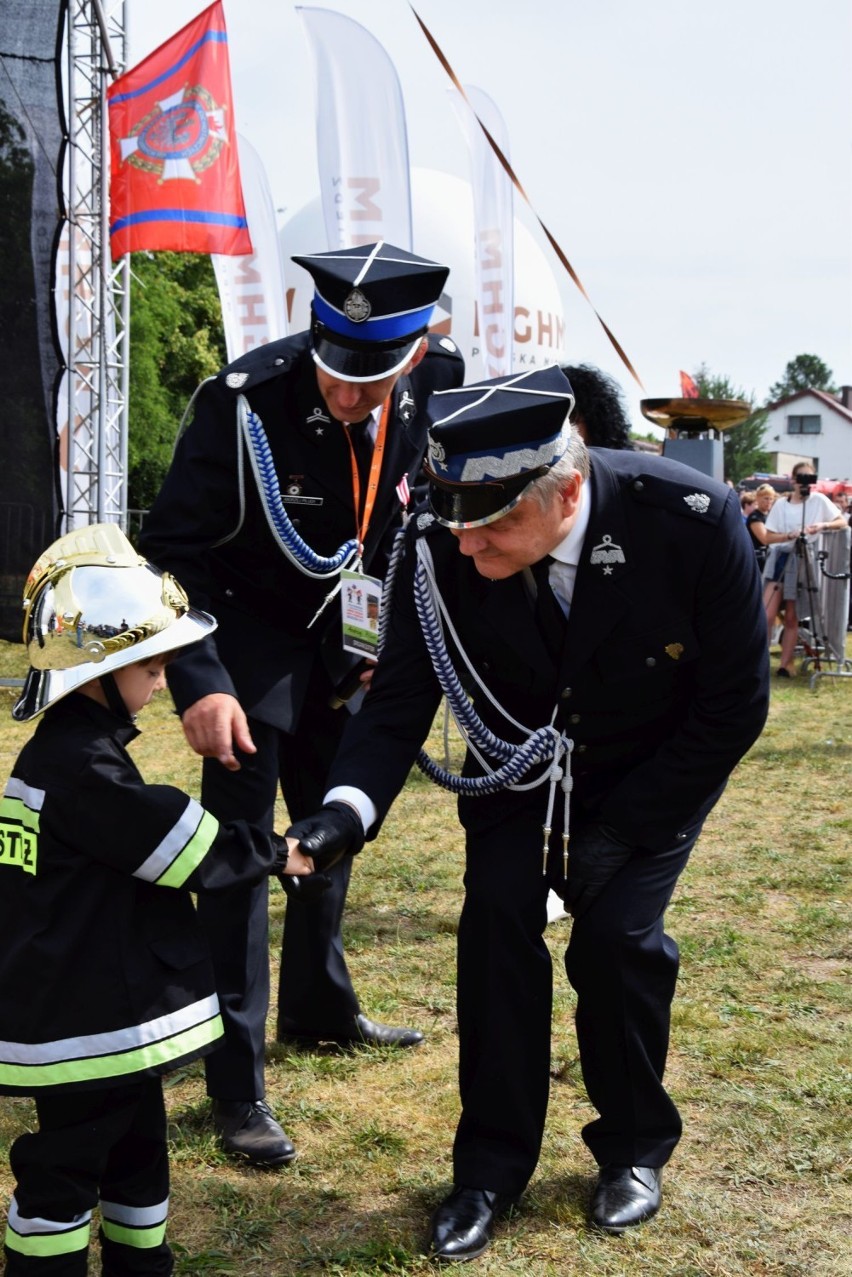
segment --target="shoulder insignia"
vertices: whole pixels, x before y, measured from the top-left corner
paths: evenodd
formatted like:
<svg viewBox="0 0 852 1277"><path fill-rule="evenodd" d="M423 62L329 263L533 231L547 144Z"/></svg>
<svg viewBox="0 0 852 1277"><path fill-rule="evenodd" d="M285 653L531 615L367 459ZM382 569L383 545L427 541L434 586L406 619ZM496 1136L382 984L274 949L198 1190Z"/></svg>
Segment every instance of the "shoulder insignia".
<svg viewBox="0 0 852 1277"><path fill-rule="evenodd" d="M710 498L708 494L704 493L691 493L683 498L688 507L696 513L701 514L705 514L708 510L710 506Z"/></svg>
<svg viewBox="0 0 852 1277"><path fill-rule="evenodd" d="M427 511L416 516L416 526L419 533L425 532L435 521L435 516Z"/></svg>

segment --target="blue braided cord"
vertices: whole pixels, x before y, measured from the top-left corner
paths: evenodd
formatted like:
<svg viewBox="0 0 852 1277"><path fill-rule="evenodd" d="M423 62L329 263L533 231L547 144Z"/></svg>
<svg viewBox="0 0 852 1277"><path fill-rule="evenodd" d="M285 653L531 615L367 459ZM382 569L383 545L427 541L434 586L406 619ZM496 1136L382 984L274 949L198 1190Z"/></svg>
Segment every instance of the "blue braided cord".
<svg viewBox="0 0 852 1277"><path fill-rule="evenodd" d="M419 561L415 569L414 589L417 609L425 642L436 675L460 730L470 744L503 761L502 766L485 776L473 777L456 776L442 768L421 749L416 761L419 768L429 779L452 792L474 795L485 795L515 784L538 763L553 760L560 736L552 726L543 727L531 734L523 745L517 746L501 740L488 729L476 713L460 682L448 654L428 583L428 573ZM535 784L544 782L548 778L546 772Z"/></svg>
<svg viewBox="0 0 852 1277"><path fill-rule="evenodd" d="M401 526L396 532L392 546L387 569L383 582L376 655L380 655L385 643L389 619L392 594L397 570L404 550L405 536L405 527Z"/></svg>
<svg viewBox="0 0 852 1277"><path fill-rule="evenodd" d="M320 557L303 541L294 528L281 499L280 488L268 441L260 419L253 411L249 410L246 415L246 430L258 481L262 485L265 505L274 526L274 530L284 551L295 563L309 574L318 575L332 575L338 573L358 553L358 543L355 539L348 541L331 557Z"/></svg>

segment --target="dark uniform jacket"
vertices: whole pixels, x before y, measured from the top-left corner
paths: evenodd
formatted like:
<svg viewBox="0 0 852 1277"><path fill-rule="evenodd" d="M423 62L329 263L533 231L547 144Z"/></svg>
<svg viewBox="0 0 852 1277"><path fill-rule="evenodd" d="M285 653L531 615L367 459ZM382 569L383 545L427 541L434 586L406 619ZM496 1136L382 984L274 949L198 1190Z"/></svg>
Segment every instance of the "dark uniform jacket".
<svg viewBox="0 0 852 1277"><path fill-rule="evenodd" d="M312 666L321 646L334 683L348 662L339 653L339 601L335 598L315 626L307 628L337 578L315 580L303 574L286 558L268 526L237 423L238 396L243 395L264 426L284 507L299 536L315 553L328 557L356 535L350 450L342 426L331 418L318 389L307 332L259 348L236 361L203 387L197 400L193 421L180 440L166 481L143 527L139 548L152 562L176 575L195 605L213 612L219 623L216 634L180 654L169 666L169 684L179 712L210 692L235 693L246 712L285 731L295 731ZM410 376L400 378L393 392L380 482L364 550L364 571L382 578L401 508L394 488L406 473L412 488L426 447L426 401L431 391L460 385L464 363L451 341L430 336L428 354Z"/></svg>
<svg viewBox="0 0 852 1277"><path fill-rule="evenodd" d="M271 839L240 822L223 827L195 801L171 786L145 784L125 748L138 730L86 696L74 693L49 708L15 764L0 809L0 1093L32 1095L61 1088L110 1087L142 1075L156 1075L211 1051L223 1036L208 950L197 926L190 891L220 890L261 879L277 860Z"/></svg>
<svg viewBox="0 0 852 1277"><path fill-rule="evenodd" d="M439 586L461 642L478 674L508 713L531 731L549 723L556 707L556 723L573 741L572 830L585 819L602 820L634 845L660 849L677 844L678 835L702 819L718 797L732 768L755 740L765 720L768 698L766 630L755 558L734 492L681 464L632 452L592 451L592 503L560 659L553 661L535 622L522 573L495 582L482 577L449 532L427 517L411 519L409 545L397 581L388 636L370 691L359 714L349 722L328 783L358 786L376 802L380 821L402 784L417 747L431 725L440 695L412 600L413 541L424 534L433 553ZM546 804L546 786L529 792L460 799L460 815L465 828L496 836L522 811L534 812L540 828ZM478 714L501 739L518 742L525 735L507 724L481 692L473 690ZM481 768L469 755L466 772L475 775ZM463 669L449 641L454 665Z"/></svg>

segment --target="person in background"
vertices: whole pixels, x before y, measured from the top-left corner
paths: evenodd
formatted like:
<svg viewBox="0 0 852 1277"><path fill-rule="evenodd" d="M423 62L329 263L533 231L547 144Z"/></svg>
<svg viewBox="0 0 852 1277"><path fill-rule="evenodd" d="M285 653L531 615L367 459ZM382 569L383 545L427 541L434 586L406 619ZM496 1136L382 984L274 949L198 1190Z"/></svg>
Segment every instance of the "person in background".
<svg viewBox="0 0 852 1277"><path fill-rule="evenodd" d="M580 436L588 446L601 447L623 450L633 448L630 436L630 423L621 389L616 380L593 365L564 365L561 370L570 382L575 398L572 423Z"/></svg>
<svg viewBox="0 0 852 1277"><path fill-rule="evenodd" d="M798 621L797 600L800 558L811 553L814 543L823 532L842 528L846 525L843 517L825 494L812 490L817 478L812 463L804 461L795 464L792 471L793 488L786 498L776 500L766 518L767 545L781 547L768 555L764 569L764 604L768 629L770 637L779 612L783 604L783 629L781 637L780 662L775 676L789 679L795 675L792 666L798 639Z"/></svg>
<svg viewBox="0 0 852 1277"><path fill-rule="evenodd" d="M589 1215L595 1227L615 1235L653 1216L660 1207L662 1174L681 1136L681 1117L663 1082L678 964L678 947L665 930L665 910L706 819L735 765L761 732L768 706L768 655L763 632L760 581L735 492L686 466L658 456L586 447L570 423L571 385L555 366L432 395L427 463L430 506L411 519L394 589L385 642L365 706L347 725L321 810L286 830L316 863L375 837L433 722L443 689L451 698L469 745L462 776L452 779L466 836L465 893L458 933L459 1083L462 1109L454 1143L454 1188L433 1214L428 1249L435 1260L471 1260L488 1248L496 1219L520 1198L538 1162L548 1101L552 1004L552 966L544 936L548 888L561 894L574 918L564 964L577 995L576 1028L585 1087L597 1114L582 1133L598 1169ZM475 674L470 698L459 673Z"/></svg>
<svg viewBox="0 0 852 1277"><path fill-rule="evenodd" d="M740 493L740 500L742 515L745 522L749 515L754 509L756 505L756 491L747 490Z"/></svg>
<svg viewBox="0 0 852 1277"><path fill-rule="evenodd" d="M169 1190L167 1130L161 1075L212 1052L224 1039L209 952L198 925L190 893L221 893L280 874L310 874L314 866L282 837L239 820L220 825L199 803L172 785L146 785L125 747L136 737L135 716L165 684L164 670L170 655L215 630L214 618L191 607L179 584L137 555L116 524L78 529L51 545L37 561L24 588L25 639L31 666L13 716L22 723L43 716L15 763L0 803L0 924L0 1094L34 1096L38 1125L15 1138L9 1153L15 1184L5 1236L6 1277L85 1277L93 1211L99 1206L102 1273L166 1275L174 1269L166 1236Z"/></svg>
<svg viewBox="0 0 852 1277"><path fill-rule="evenodd" d="M342 647L340 572L344 566L358 571L378 589L425 450L428 393L461 384L464 364L452 339L427 332L449 272L447 267L382 242L295 258L315 281L310 329L251 351L202 386L162 488L144 524L139 546L151 560L181 578L193 603L217 615L217 634L172 662L166 675L188 742L203 757L201 801L221 821L241 816L270 829L279 785L292 820L315 810L324 792L327 770L349 714L342 701L370 672ZM264 1103L265 1026L269 1000L267 884L200 901L199 914L211 943L226 1034L226 1046L205 1062L214 1123L226 1151L268 1167L287 1163L295 1147ZM412 1047L423 1041L420 1030L376 1023L363 1013L345 961L341 926L351 866L349 857L308 887L290 891L284 928L278 999L277 1040L307 1046L322 1042Z"/></svg>
<svg viewBox="0 0 852 1277"><path fill-rule="evenodd" d="M768 483L760 484L754 494L754 506L748 513L746 517L746 526L752 539L759 568L763 570L768 550L768 535L765 528L766 517L774 502L776 497L775 489Z"/></svg>

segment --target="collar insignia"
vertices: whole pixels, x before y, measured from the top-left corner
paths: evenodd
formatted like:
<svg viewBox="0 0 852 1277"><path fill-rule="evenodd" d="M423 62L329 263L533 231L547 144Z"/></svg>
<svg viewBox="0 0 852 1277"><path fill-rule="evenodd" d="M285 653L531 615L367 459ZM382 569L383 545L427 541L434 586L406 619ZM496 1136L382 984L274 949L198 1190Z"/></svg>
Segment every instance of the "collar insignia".
<svg viewBox="0 0 852 1277"><path fill-rule="evenodd" d="M602 542L593 548L589 559L592 565L602 566L604 575L612 575L614 564L623 564L627 561L621 547L613 542L609 534L603 536Z"/></svg>
<svg viewBox="0 0 852 1277"><path fill-rule="evenodd" d="M239 389L249 380L249 373L238 373L234 372L226 375L225 381L227 386L232 389Z"/></svg>

